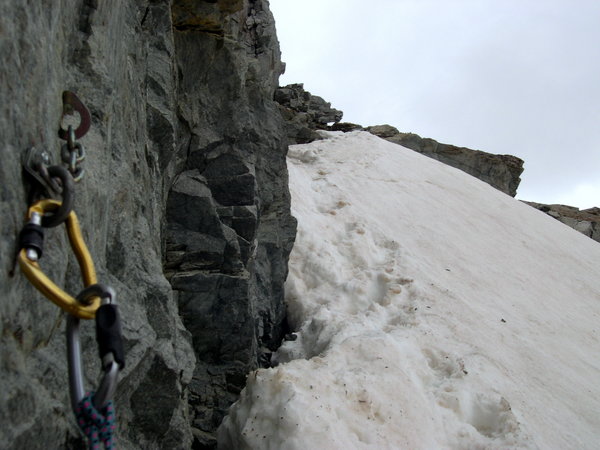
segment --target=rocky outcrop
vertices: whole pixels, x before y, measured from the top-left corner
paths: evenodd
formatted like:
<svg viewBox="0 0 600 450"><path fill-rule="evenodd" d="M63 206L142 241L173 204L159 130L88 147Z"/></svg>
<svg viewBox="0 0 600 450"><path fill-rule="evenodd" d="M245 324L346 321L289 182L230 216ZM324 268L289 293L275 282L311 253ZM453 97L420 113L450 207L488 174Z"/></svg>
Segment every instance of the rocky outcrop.
<svg viewBox="0 0 600 450"><path fill-rule="evenodd" d="M3 394L0 398L0 448L80 448L83 441L69 409L64 339L65 315L35 290L19 272L9 276L27 203L27 184L21 174L21 153L31 145L47 148L57 163L61 143L56 136L61 116L61 91L75 91L92 112L92 129L80 140L87 150L85 178L77 185L75 206L100 279L117 289L122 313L127 365L122 374L116 397L119 448L214 448L214 429L243 386L248 370L269 363L269 355L286 331L283 292L287 258L295 236L295 223L290 214L285 157L287 146L284 126L273 97L282 65L267 0L228 0L159 2L139 0L80 1L67 5L24 4L14 0L0 4L0 54L4 62L0 75L1 125L0 204L4 213L0 226L0 352L0 376ZM81 290L77 266L61 228L46 232L47 244L41 264L50 277L74 294ZM83 324L87 387L95 386L98 366L91 323Z"/></svg>
<svg viewBox="0 0 600 450"><path fill-rule="evenodd" d="M347 132L356 131L364 131L364 129L361 125L349 122L337 122L339 123L335 123L328 128L332 131L341 131L345 133Z"/></svg>
<svg viewBox="0 0 600 450"><path fill-rule="evenodd" d="M570 206L555 204L549 205L532 202L524 202L543 212L589 237L600 242L600 208L596 207L583 210Z"/></svg>
<svg viewBox="0 0 600 450"><path fill-rule="evenodd" d="M520 176L523 171L523 160L511 155L497 155L447 144L440 143L432 139L421 137L413 133L403 133L388 125L367 127L367 131L387 140L411 149L465 172L482 180L505 193L514 197L520 182Z"/></svg>
<svg viewBox="0 0 600 450"><path fill-rule="evenodd" d="M343 115L342 111L332 108L330 103L326 102L323 98L316 96L305 90L303 84L292 84L287 86L278 88L275 92L275 100L278 104L283 117L285 120L288 139L290 144L298 144L311 142L320 138L316 130L324 130L328 129L328 125L336 123L341 120Z"/></svg>

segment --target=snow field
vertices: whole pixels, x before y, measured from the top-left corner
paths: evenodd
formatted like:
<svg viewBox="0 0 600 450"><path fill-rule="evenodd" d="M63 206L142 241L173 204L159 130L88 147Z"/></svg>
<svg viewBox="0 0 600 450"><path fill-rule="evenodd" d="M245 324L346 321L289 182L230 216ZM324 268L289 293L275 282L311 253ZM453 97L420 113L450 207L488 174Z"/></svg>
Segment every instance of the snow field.
<svg viewBox="0 0 600 450"><path fill-rule="evenodd" d="M289 165L293 212L299 221L297 240L290 259L290 273L286 287L289 318L299 338L285 343L273 358L280 366L252 373L241 396L219 430L219 448L254 449L296 449L597 448L600 441L600 365L599 354L600 282L600 245L530 207L457 170L363 132L328 134L328 140L290 147Z"/></svg>

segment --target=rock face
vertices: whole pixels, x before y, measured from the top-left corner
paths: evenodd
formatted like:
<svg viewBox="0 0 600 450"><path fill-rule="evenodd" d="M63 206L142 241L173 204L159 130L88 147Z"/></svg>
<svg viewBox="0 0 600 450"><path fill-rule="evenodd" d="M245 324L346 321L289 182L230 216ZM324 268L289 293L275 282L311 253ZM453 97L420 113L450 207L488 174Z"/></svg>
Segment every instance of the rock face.
<svg viewBox="0 0 600 450"><path fill-rule="evenodd" d="M315 131L321 129L323 130L328 129L328 124L337 123L341 120L343 115L342 111L332 108L330 103L326 102L322 97L312 95L310 92L304 90L303 84L292 84L287 86L278 88L275 92L275 100L278 104L286 123L287 136L290 144L298 144L311 142L321 137Z"/></svg>
<svg viewBox="0 0 600 450"><path fill-rule="evenodd" d="M0 54L4 62L0 82L2 136L0 250L0 386L0 448L80 448L83 442L70 410L64 340L65 314L36 291L19 271L10 276L27 202L28 185L21 174L21 154L30 146L46 148L58 164L61 142L56 135L62 114L61 91L74 90L92 112L92 127L80 141L87 150L84 179L76 187L75 207L100 280L116 288L122 313L127 366L121 374L116 397L119 448L214 448L214 430L244 384L246 372L260 365L268 365L269 355L286 331L283 291L288 256L295 234L295 220L290 216L285 157L287 147L285 128L273 97L282 65L272 17L266 0L217 0L205 1L83 0L67 5L26 4L13 0L0 4ZM81 290L77 266L61 226L47 231L42 267L52 279L73 295ZM83 346L87 388L94 388L99 368L92 323L84 323Z"/></svg>
<svg viewBox="0 0 600 450"><path fill-rule="evenodd" d="M497 155L447 144L440 143L432 139L424 138L412 133L403 133L388 125L380 125L366 128L372 133L387 140L411 149L451 166L457 168L486 182L497 189L514 197L520 182L520 176L523 171L523 160L511 155Z"/></svg>
<svg viewBox="0 0 600 450"><path fill-rule="evenodd" d="M551 205L541 204L533 202L524 202L543 212L589 237L600 242L600 208L596 207L584 210L580 210L575 207L555 204Z"/></svg>

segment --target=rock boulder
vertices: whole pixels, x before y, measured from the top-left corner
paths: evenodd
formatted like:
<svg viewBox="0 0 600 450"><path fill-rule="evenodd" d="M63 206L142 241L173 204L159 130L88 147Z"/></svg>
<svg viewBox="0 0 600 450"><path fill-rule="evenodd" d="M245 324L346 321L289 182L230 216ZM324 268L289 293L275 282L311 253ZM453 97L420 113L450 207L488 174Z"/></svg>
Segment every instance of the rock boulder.
<svg viewBox="0 0 600 450"><path fill-rule="evenodd" d="M287 86L278 88L275 92L274 98L278 105L285 120L288 139L290 144L307 143L321 138L315 130L324 130L328 129L328 125L337 123L341 120L343 115L342 111L332 108L330 103L325 101L322 97L316 96L305 90L303 84L292 84Z"/></svg>

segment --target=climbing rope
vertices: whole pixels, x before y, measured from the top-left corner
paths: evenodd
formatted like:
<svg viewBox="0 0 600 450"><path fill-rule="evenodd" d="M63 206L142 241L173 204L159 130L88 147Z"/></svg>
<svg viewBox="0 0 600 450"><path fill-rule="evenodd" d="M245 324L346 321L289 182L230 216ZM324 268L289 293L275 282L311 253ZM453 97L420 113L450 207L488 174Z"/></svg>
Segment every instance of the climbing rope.
<svg viewBox="0 0 600 450"><path fill-rule="evenodd" d="M99 410L94 407L93 398L95 393L89 392L82 400L75 411L78 424L88 439L91 449L95 450L100 449L100 443L102 442L107 450L114 448L113 433L115 429L115 415L112 401Z"/></svg>
<svg viewBox="0 0 600 450"><path fill-rule="evenodd" d="M61 158L66 167L51 164L48 152L34 148L27 149L22 161L25 174L32 183L25 225L20 234L19 266L30 283L47 298L67 312L66 336L71 404L78 424L89 441L90 449L99 449L102 442L106 449L114 449L115 411L111 400L117 387L118 373L125 366L119 313L115 293L111 287L98 283L93 261L83 238L78 218L73 210L74 198L74 184L82 179L84 171L80 165L85 156L85 149L77 140L89 130L91 119L88 110L74 93L66 90L63 94L63 116L77 112L80 117L79 126L75 129L70 125L66 130L60 126L59 137L67 142L61 148ZM44 228L56 227L64 222L72 250L78 262L84 287L78 295L73 296L64 291L45 274L38 263L43 254ZM97 391L85 393L80 340L80 319L95 319L97 340L102 367L103 375ZM60 201L51 197L61 196Z"/></svg>

